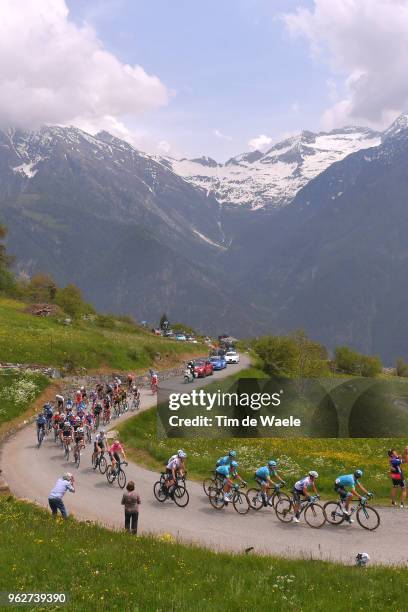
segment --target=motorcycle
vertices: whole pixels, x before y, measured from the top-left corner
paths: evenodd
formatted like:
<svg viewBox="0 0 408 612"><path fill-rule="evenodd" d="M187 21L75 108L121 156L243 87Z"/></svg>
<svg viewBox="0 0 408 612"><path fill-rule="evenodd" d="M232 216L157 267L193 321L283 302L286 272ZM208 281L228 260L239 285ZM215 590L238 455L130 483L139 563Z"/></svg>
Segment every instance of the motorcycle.
<svg viewBox="0 0 408 612"><path fill-rule="evenodd" d="M187 383L191 383L193 382L195 377L196 377L189 368L186 368L184 371L184 381L187 385Z"/></svg>

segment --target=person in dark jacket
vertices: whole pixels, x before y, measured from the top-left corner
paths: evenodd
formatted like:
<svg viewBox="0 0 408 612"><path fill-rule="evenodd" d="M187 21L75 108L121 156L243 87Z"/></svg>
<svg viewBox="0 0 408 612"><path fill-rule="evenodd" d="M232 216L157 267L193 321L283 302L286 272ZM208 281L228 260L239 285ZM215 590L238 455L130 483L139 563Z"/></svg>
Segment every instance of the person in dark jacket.
<svg viewBox="0 0 408 612"><path fill-rule="evenodd" d="M124 507L125 511L125 530L129 531L133 534L137 534L138 519L139 515L139 510L141 502L140 497L135 490L135 484L133 481L129 481L126 487L127 491L123 495L121 503Z"/></svg>

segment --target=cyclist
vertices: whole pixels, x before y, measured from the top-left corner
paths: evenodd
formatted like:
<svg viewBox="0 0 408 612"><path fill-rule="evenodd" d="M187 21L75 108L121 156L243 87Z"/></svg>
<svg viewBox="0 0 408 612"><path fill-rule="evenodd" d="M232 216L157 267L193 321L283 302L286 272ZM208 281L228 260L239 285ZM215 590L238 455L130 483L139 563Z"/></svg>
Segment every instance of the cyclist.
<svg viewBox="0 0 408 612"><path fill-rule="evenodd" d="M94 410L94 414L96 423L96 427L98 425L100 417L100 415L102 411L102 404L99 400L95 405Z"/></svg>
<svg viewBox="0 0 408 612"><path fill-rule="evenodd" d="M169 460L166 467L166 481L165 481L167 488L169 488L176 483L177 477L180 476L180 477L184 476L186 472L185 467L185 461L187 454L183 449L179 449L176 455L173 455Z"/></svg>
<svg viewBox="0 0 408 612"><path fill-rule="evenodd" d="M150 379L151 384L151 388L154 393L157 390L158 386L158 376L156 372L152 371L151 372L151 381Z"/></svg>
<svg viewBox="0 0 408 612"><path fill-rule="evenodd" d="M73 402L71 398L68 398L66 402L66 408L67 412L69 410L71 411L73 407Z"/></svg>
<svg viewBox="0 0 408 612"><path fill-rule="evenodd" d="M70 422L69 421L65 421L64 425L63 423L62 435L64 447L68 447L69 451L70 450L70 446L69 446L72 440L72 427Z"/></svg>
<svg viewBox="0 0 408 612"><path fill-rule="evenodd" d="M391 495L392 503L392 507L397 505L396 499L398 487L401 489L400 507L404 509L404 502L406 498L407 492L406 483L402 469L402 465L403 461L402 457L400 457L395 449L390 449L388 453L390 468L390 475L392 483Z"/></svg>
<svg viewBox="0 0 408 612"><path fill-rule="evenodd" d="M85 448L85 442L84 438L85 434L84 429L81 424L74 432L74 439L76 446L77 447L79 451Z"/></svg>
<svg viewBox="0 0 408 612"><path fill-rule="evenodd" d="M85 428L90 428L88 429L92 432L94 425L94 417L92 413L91 412L87 412L86 416L85 414L84 422Z"/></svg>
<svg viewBox="0 0 408 612"><path fill-rule="evenodd" d="M237 453L233 450L230 450L227 455L224 456L219 458L216 463L216 468L221 466L230 465L231 461L236 458Z"/></svg>
<svg viewBox="0 0 408 612"><path fill-rule="evenodd" d="M359 480L363 475L362 470L356 469L353 474L342 475L336 479L334 487L336 492L338 493L345 506L343 512L349 522L354 522L350 517L349 508L353 495L359 498L360 500L365 501L365 497L359 494L356 489L357 486L367 497L373 496L361 484ZM350 487L351 491L346 490Z"/></svg>
<svg viewBox="0 0 408 612"><path fill-rule="evenodd" d="M129 392L132 388L133 382L133 376L130 372L127 377L127 388Z"/></svg>
<svg viewBox="0 0 408 612"><path fill-rule="evenodd" d="M294 510L295 514L293 518L293 522L299 523L301 500L302 497L307 497L310 502L310 497L308 493L308 489L312 488L315 494L318 495L318 493L315 482L318 478L318 474L315 470L311 470L306 477L296 482L293 488Z"/></svg>
<svg viewBox="0 0 408 612"><path fill-rule="evenodd" d="M233 477L232 468L231 464L223 464L225 465L220 465L216 468L215 472L218 477L222 480L223 491L224 495L224 501L228 503L231 501L231 495L230 493L233 482L232 481Z"/></svg>
<svg viewBox="0 0 408 612"><path fill-rule="evenodd" d="M102 430L96 434L94 438L94 446L93 457L98 454L102 457L105 450L105 447L107 443L107 441L104 430Z"/></svg>
<svg viewBox="0 0 408 612"><path fill-rule="evenodd" d="M66 416L64 413L60 413L59 419L58 422L58 431L59 439L62 441L64 425L67 417Z"/></svg>
<svg viewBox="0 0 408 612"><path fill-rule="evenodd" d="M235 480L238 479L244 487L248 483L239 475L238 470L239 465L238 462L233 460L230 465L230 473L231 477Z"/></svg>
<svg viewBox="0 0 408 612"><path fill-rule="evenodd" d="M125 462L126 460L126 456L124 448L120 442L119 440L115 440L114 442L108 450L110 456L112 461L112 468L115 470L117 463L120 467L120 455L121 453Z"/></svg>
<svg viewBox="0 0 408 612"><path fill-rule="evenodd" d="M277 462L271 459L266 466L263 466L257 469L255 473L255 480L261 487L261 494L264 507L266 507L268 503L268 497L267 493L269 487L275 487L278 483L272 479L272 477L277 478L281 484L285 484L285 482L279 475L276 469L277 465Z"/></svg>
<svg viewBox="0 0 408 612"><path fill-rule="evenodd" d="M43 413L39 413L37 416L36 421L37 433L37 437L39 440L40 430L41 430L45 433L45 429L47 422L46 418Z"/></svg>
<svg viewBox="0 0 408 612"><path fill-rule="evenodd" d="M57 408L62 410L64 407L64 397L60 394L56 394L55 399L56 399L57 407Z"/></svg>
<svg viewBox="0 0 408 612"><path fill-rule="evenodd" d="M50 403L46 403L43 407L43 412L46 419L47 425L47 429L50 430L52 425L51 423L53 418L53 409L51 404Z"/></svg>

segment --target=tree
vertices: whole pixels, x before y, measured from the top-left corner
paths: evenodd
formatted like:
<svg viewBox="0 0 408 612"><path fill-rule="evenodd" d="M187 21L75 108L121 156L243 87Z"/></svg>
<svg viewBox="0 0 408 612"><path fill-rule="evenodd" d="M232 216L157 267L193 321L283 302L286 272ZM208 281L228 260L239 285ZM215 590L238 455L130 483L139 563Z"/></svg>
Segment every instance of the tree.
<svg viewBox="0 0 408 612"><path fill-rule="evenodd" d="M67 314L74 318L78 317L87 310L87 305L84 303L81 290L75 284L68 284L65 288L57 289L56 297L55 301Z"/></svg>
<svg viewBox="0 0 408 612"><path fill-rule="evenodd" d="M271 376L288 377L296 375L298 353L298 349L295 341L293 338L282 336L267 336L261 338L254 343L253 347L256 353L261 360L264 371Z"/></svg>
<svg viewBox="0 0 408 612"><path fill-rule="evenodd" d="M160 320L159 326L161 330L165 331L169 329L170 324L166 314L164 313L163 313Z"/></svg>
<svg viewBox="0 0 408 612"><path fill-rule="evenodd" d="M373 377L380 373L382 369L382 363L380 357L378 356L363 355L345 346L335 348L335 361L336 369L344 373L354 375L358 375L366 377Z"/></svg>
<svg viewBox="0 0 408 612"><path fill-rule="evenodd" d="M297 363L297 369L296 376L303 378L315 378L328 373L328 355L326 347L318 342L308 338L304 330L296 330L291 336L296 343L298 352Z"/></svg>
<svg viewBox="0 0 408 612"><path fill-rule="evenodd" d="M8 255L6 251L6 248L3 242L6 238L7 230L3 225L0 225L0 291L5 292L9 292L14 289L15 285L15 281L14 277L9 268L13 260L13 258Z"/></svg>
<svg viewBox="0 0 408 612"><path fill-rule="evenodd" d="M404 377L408 377L408 363L401 357L396 360L396 372L397 376Z"/></svg>
<svg viewBox="0 0 408 612"><path fill-rule="evenodd" d="M58 288L56 283L50 274L39 273L35 275L25 284L24 291L29 299L35 302L54 302Z"/></svg>

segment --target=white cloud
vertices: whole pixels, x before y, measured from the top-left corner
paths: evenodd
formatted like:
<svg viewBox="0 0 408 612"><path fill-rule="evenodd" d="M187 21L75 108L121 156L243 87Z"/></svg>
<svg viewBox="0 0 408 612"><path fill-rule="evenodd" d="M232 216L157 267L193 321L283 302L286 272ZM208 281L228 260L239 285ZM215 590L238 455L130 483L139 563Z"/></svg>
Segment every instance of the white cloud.
<svg viewBox="0 0 408 612"><path fill-rule="evenodd" d="M162 140L157 143L157 149L158 149L160 153L167 154L171 151L171 146L169 142L165 140Z"/></svg>
<svg viewBox="0 0 408 612"><path fill-rule="evenodd" d="M219 139L228 141L232 141L234 139L230 136L226 135L219 130L220 129L214 129L213 132L215 136Z"/></svg>
<svg viewBox="0 0 408 612"><path fill-rule="evenodd" d="M129 137L129 131L125 125L125 119L140 115L143 111L152 109L168 103L168 92L157 76L148 75L140 65L131 66L121 62L111 53L105 49L92 28L86 25L80 27L68 19L68 10L65 0L1 0L0 38L0 125L18 125L26 127L36 127L44 123L53 124L74 124L91 129L108 129L123 137Z"/></svg>
<svg viewBox="0 0 408 612"><path fill-rule="evenodd" d="M262 134L249 140L248 145L250 149L254 151L257 150L262 150L272 143L273 139L265 134Z"/></svg>
<svg viewBox="0 0 408 612"><path fill-rule="evenodd" d="M385 125L399 113L408 110L408 0L314 0L313 9L300 8L295 12L282 16L292 35L305 37L315 58L328 61L334 74L342 79L344 91L325 112L323 119L326 128L363 121L374 126L381 127ZM332 98L337 92L332 80L328 90Z"/></svg>

